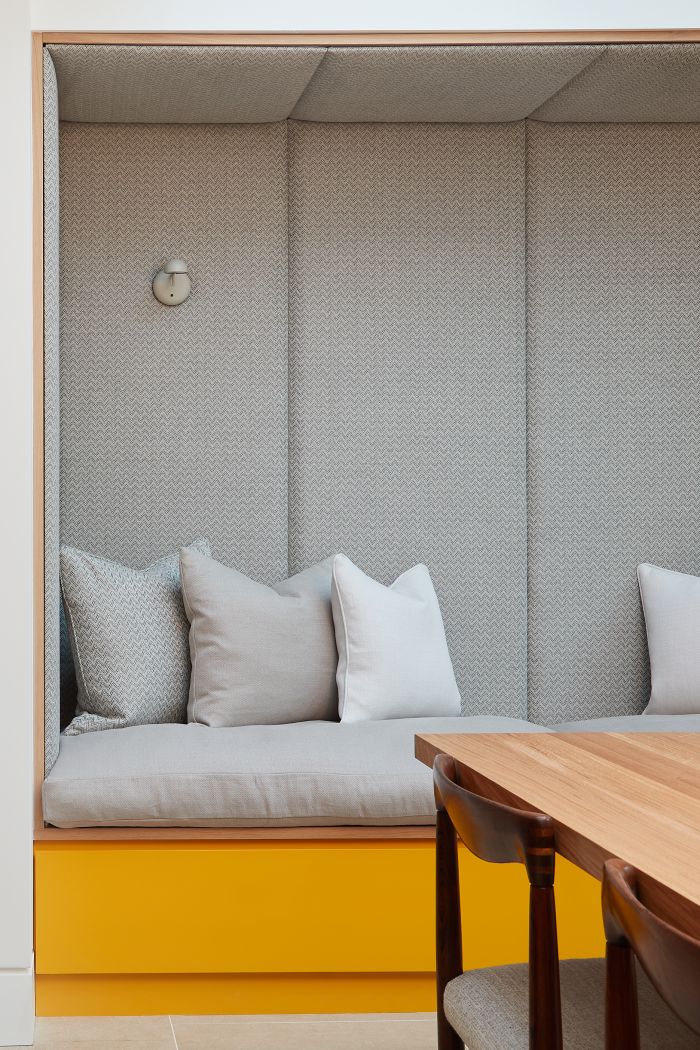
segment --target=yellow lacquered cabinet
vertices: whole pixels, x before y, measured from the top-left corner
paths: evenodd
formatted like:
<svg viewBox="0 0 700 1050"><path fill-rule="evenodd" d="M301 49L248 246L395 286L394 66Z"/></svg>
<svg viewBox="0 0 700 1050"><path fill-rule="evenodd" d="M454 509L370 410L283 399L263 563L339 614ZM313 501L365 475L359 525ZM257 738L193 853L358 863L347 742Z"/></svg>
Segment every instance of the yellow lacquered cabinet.
<svg viewBox="0 0 700 1050"><path fill-rule="evenodd" d="M430 841L362 842L276 842L264 843L225 842L159 843L38 843L36 849L36 967L38 976L97 975L389 975L422 976L434 970L434 845ZM485 865L461 850L465 968L524 960L527 953L527 883L522 867ZM598 955L603 950L598 883L563 861L558 865L557 882L562 955Z"/></svg>

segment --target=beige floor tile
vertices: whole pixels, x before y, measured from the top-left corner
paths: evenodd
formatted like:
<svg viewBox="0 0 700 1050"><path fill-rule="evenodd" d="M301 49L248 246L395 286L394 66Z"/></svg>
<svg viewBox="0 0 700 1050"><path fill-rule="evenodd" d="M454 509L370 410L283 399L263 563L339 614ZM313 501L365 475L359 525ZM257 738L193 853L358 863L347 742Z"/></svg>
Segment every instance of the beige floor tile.
<svg viewBox="0 0 700 1050"><path fill-rule="evenodd" d="M374 1021L436 1021L435 1012L412 1012L410 1013L376 1013L308 1014L258 1014L246 1015L242 1014L212 1015L173 1015L173 1023L180 1024L224 1023L228 1024L257 1022L274 1023L308 1021L318 1023L322 1022L353 1021L359 1022Z"/></svg>
<svg viewBox="0 0 700 1050"><path fill-rule="evenodd" d="M39 1042L35 1040L33 1046L34 1050L175 1050L176 1045L171 1036L170 1042L157 1041L147 1038L128 1040L107 1040L100 1038L96 1038L77 1041L67 1041L42 1038Z"/></svg>
<svg viewBox="0 0 700 1050"><path fill-rule="evenodd" d="M93 1047L103 1047L107 1050L121 1050L122 1046L133 1050L174 1050L174 1038L170 1019L166 1016L153 1017L71 1017L37 1018L34 1045L39 1050L66 1050L70 1047L76 1050L89 1050Z"/></svg>
<svg viewBox="0 0 700 1050"><path fill-rule="evenodd" d="M179 1023L179 1019L173 1018L178 1050L436 1050L435 1026L432 1020L403 1020L279 1021L257 1021L225 1023Z"/></svg>

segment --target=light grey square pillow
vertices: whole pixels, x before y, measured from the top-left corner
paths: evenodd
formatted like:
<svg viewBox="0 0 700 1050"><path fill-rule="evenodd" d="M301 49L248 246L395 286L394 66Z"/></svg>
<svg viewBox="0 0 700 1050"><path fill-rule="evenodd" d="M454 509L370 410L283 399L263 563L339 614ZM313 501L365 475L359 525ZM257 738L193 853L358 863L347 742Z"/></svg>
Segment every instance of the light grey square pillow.
<svg viewBox="0 0 700 1050"><path fill-rule="evenodd" d="M193 550L181 550L181 577L185 607L190 623L190 645L192 668L188 713L189 721L214 727L292 723L313 720L337 719L337 696L335 682L337 660L330 599L332 562L330 558L270 588Z"/></svg>
<svg viewBox="0 0 700 1050"><path fill-rule="evenodd" d="M652 684L650 699L644 714L700 714L700 578L645 563L638 566L638 578L646 625Z"/></svg>
<svg viewBox="0 0 700 1050"><path fill-rule="evenodd" d="M186 717L190 670L187 621L182 600L179 573L179 554L173 553L141 571L64 546L60 553L62 591L78 686L77 714L65 731L68 736L98 730L152 723L184 722ZM210 554L207 540L197 539L188 549Z"/></svg>
<svg viewBox="0 0 700 1050"><path fill-rule="evenodd" d="M418 717L459 716L461 712L460 695L453 670L437 596L427 567L421 563L405 572L388 588L365 574L345 556L338 554L332 563L332 606L339 660L337 678L341 722Z"/></svg>

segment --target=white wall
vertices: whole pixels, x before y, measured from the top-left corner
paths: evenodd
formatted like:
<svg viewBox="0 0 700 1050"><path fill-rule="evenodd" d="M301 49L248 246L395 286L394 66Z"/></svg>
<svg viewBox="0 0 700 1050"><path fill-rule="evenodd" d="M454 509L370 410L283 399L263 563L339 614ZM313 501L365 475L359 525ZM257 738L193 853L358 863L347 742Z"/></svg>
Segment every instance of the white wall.
<svg viewBox="0 0 700 1050"><path fill-rule="evenodd" d="M73 30L281 30L411 30L645 28L679 28L700 26L700 11L696 0L557 0L494 0L487 4L480 0L326 0L264 0L255 4L215 0L112 0L32 0L32 20L35 28Z"/></svg>
<svg viewBox="0 0 700 1050"><path fill-rule="evenodd" d="M3 567L0 609L1 725L0 734L0 1045L30 1042L33 1024L31 808L32 790L32 386L31 229L31 126L30 21L29 0L4 0L0 7L0 125L3 129L3 161L0 171L0 287L3 296L0 311L0 438L2 481L2 512L0 516L0 548L7 553Z"/></svg>

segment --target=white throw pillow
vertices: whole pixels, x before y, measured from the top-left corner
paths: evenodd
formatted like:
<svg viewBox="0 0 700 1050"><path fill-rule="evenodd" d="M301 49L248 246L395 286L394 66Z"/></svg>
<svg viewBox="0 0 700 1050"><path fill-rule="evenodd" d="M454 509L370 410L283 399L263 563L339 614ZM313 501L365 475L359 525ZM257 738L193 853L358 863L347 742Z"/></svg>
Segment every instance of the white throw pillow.
<svg viewBox="0 0 700 1050"><path fill-rule="evenodd" d="M638 578L645 618L652 680L651 696L644 714L700 714L700 578L648 564L640 564L638 568Z"/></svg>
<svg viewBox="0 0 700 1050"><path fill-rule="evenodd" d="M437 598L427 567L420 564L405 572L389 588L368 577L344 555L337 555L333 562L331 597L338 655L337 683L341 721L347 722L428 716L459 716L461 709L460 696L454 675Z"/></svg>

